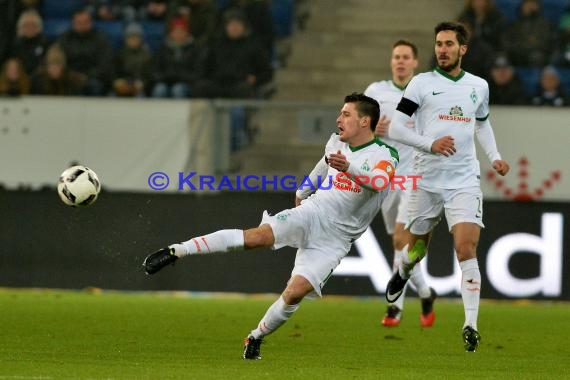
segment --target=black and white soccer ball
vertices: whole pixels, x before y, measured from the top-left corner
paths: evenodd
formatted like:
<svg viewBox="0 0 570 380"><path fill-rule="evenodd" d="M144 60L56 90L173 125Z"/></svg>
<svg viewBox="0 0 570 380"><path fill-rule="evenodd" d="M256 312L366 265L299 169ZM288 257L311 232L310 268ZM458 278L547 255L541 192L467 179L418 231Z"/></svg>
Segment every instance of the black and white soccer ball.
<svg viewBox="0 0 570 380"><path fill-rule="evenodd" d="M60 175L58 186L58 193L61 199L66 205L74 207L79 206L89 206L95 202L100 192L101 188L100 182L96 173L92 170L85 166L77 165L67 169Z"/></svg>

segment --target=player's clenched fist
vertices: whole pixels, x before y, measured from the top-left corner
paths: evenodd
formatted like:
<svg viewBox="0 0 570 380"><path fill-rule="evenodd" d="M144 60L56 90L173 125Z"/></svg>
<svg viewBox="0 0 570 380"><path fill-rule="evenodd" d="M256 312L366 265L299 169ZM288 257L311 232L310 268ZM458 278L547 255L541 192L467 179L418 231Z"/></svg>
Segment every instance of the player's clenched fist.
<svg viewBox="0 0 570 380"><path fill-rule="evenodd" d="M494 170L499 174L503 176L507 174L510 168L509 164L504 160L495 160L492 165Z"/></svg>

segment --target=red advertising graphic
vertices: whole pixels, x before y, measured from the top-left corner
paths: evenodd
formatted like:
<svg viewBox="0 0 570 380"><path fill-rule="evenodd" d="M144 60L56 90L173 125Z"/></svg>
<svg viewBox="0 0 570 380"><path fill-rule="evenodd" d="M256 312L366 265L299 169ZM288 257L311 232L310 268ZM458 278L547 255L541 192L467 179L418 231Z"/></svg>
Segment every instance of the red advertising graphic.
<svg viewBox="0 0 570 380"><path fill-rule="evenodd" d="M506 198L520 202L528 202L540 200L546 191L553 187L561 178L561 170L555 170L550 173L548 178L544 179L539 186L531 190L528 185L529 172L528 170L529 162L527 158L523 156L518 161L519 170L517 174L519 181L517 188L514 189L506 185L505 181L493 170L489 170L487 173L487 180L493 182L496 190L502 193Z"/></svg>

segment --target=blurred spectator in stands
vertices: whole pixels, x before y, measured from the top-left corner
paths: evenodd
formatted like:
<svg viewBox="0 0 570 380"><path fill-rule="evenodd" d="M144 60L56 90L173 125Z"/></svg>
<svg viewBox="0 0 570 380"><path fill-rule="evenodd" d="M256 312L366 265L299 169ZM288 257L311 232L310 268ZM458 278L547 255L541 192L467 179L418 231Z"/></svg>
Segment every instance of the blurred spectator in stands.
<svg viewBox="0 0 570 380"><path fill-rule="evenodd" d="M88 5L87 8L95 19L106 21L112 21L123 20L127 22L133 22L137 17L137 6L139 6L140 0L87 0Z"/></svg>
<svg viewBox="0 0 570 380"><path fill-rule="evenodd" d="M553 62L554 65L559 66L570 67L570 2L564 12L559 22L559 27L558 32L559 36L558 41L558 47Z"/></svg>
<svg viewBox="0 0 570 380"><path fill-rule="evenodd" d="M169 2L166 0L145 0L142 6L140 6L139 11L140 16L143 20L156 21L162 21L166 20L168 14L169 6Z"/></svg>
<svg viewBox="0 0 570 380"><path fill-rule="evenodd" d="M470 20L459 20L467 29L469 37L469 41L467 53L463 57L461 63L461 68L468 72L481 77L487 80L489 79L490 70L494 62L496 54L494 47L481 37L474 33Z"/></svg>
<svg viewBox="0 0 570 380"><path fill-rule="evenodd" d="M201 46L205 46L212 42L218 31L219 13L219 9L215 0L178 0L174 5L173 13L176 15L183 16L188 20L195 42Z"/></svg>
<svg viewBox="0 0 570 380"><path fill-rule="evenodd" d="M524 105L529 103L528 98L523 84L505 55L498 55L491 69L488 83L489 83L490 104L507 105Z"/></svg>
<svg viewBox="0 0 570 380"><path fill-rule="evenodd" d="M223 13L234 10L241 10L246 16L251 34L254 38L258 39L260 43L267 51L270 56L273 52L274 39L275 37L273 20L270 7L270 0L229 0L228 6L223 11Z"/></svg>
<svg viewBox="0 0 570 380"><path fill-rule="evenodd" d="M189 25L185 18L179 16L171 20L168 25L168 32L164 42L154 55L152 69L153 83L152 96L162 98L166 97L181 98L189 97L198 73L201 56L200 50L194 42L190 32Z"/></svg>
<svg viewBox="0 0 570 380"><path fill-rule="evenodd" d="M547 64L550 60L556 45L556 35L554 27L552 23L542 15L540 0L523 0L520 6L519 11L518 18L509 26L505 35L504 44L510 59L514 66L541 67Z"/></svg>
<svg viewBox="0 0 570 380"><path fill-rule="evenodd" d="M12 45L16 36L16 24L19 17L22 12L29 9L39 9L41 5L41 0L0 0L0 64L11 55L10 53Z"/></svg>
<svg viewBox="0 0 570 380"><path fill-rule="evenodd" d="M9 58L3 63L0 75L0 96L19 96L29 94L30 90L30 83L29 78L25 71L23 66L19 59L15 58Z"/></svg>
<svg viewBox="0 0 570 380"><path fill-rule="evenodd" d="M45 58L45 62L35 74L32 78L31 93L37 95L60 96L75 96L84 94L87 81L87 76L73 71L67 67L65 53L58 45L54 44L48 50Z"/></svg>
<svg viewBox="0 0 570 380"><path fill-rule="evenodd" d="M113 84L114 93L118 96L125 96L130 97L134 96L141 97L145 95L145 89L150 75L151 53L144 40L143 28L138 23L131 23L125 28L124 35L124 43L115 56L115 78Z"/></svg>
<svg viewBox="0 0 570 380"><path fill-rule="evenodd" d="M49 45L48 39L43 34L43 22L38 12L32 8L23 12L20 16L17 23L17 37L12 47L11 54L15 57L19 58L23 65L28 75L32 75L39 66L44 56Z"/></svg>
<svg viewBox="0 0 570 380"><path fill-rule="evenodd" d="M558 71L552 66L547 66L542 70L540 80L540 87L536 95L532 99L532 105L545 105L558 107L570 105L570 101L564 92Z"/></svg>
<svg viewBox="0 0 570 380"><path fill-rule="evenodd" d="M217 98L250 98L257 97L265 84L269 82L272 76L272 70L267 51L261 48L258 42L250 36L245 15L240 10L231 10L224 15L224 35L217 39L208 50L202 69L202 79L196 84L195 97Z"/></svg>
<svg viewBox="0 0 570 380"><path fill-rule="evenodd" d="M504 16L500 10L496 8L493 0L467 0L464 9L457 18L464 23L469 23L472 27L472 34L473 38L481 39L485 41L497 50L501 50L502 36L505 31L506 25L506 21Z"/></svg>
<svg viewBox="0 0 570 380"><path fill-rule="evenodd" d="M59 37L58 42L67 57L67 64L70 69L86 75L88 79L87 86L87 95L96 96L101 96L106 95L109 89L113 73L113 53L111 45L105 34L101 31L94 28L92 19L90 14L87 10L84 9L73 12L72 19L71 29L65 32Z"/></svg>

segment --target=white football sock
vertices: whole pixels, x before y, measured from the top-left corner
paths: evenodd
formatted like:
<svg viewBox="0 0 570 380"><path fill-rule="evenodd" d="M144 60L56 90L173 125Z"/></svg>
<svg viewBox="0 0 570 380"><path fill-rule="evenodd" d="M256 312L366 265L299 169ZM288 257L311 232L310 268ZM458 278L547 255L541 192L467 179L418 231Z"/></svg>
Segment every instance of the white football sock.
<svg viewBox="0 0 570 380"><path fill-rule="evenodd" d="M398 270L403 258L403 250L394 250L393 270L394 271Z"/></svg>
<svg viewBox="0 0 570 380"><path fill-rule="evenodd" d="M477 330L477 321L480 299L481 277L477 257L460 262L459 264L462 271L462 276L461 291L465 313L465 322L463 327L470 326Z"/></svg>
<svg viewBox="0 0 570 380"><path fill-rule="evenodd" d="M280 296L277 301L272 304L269 308L256 329L251 331L251 335L256 339L258 339L273 332L285 323L298 308L300 304L292 305L287 305L281 296Z"/></svg>
<svg viewBox="0 0 570 380"><path fill-rule="evenodd" d="M425 280L423 271L421 265L417 264L414 268L410 274L410 281L415 288L420 298L427 298L431 296L431 292Z"/></svg>
<svg viewBox="0 0 570 380"><path fill-rule="evenodd" d="M244 249L244 235L243 230L233 229L226 230L222 230L206 235L193 238L179 244L173 244L170 247L175 249L175 255L181 258L182 257L193 254L216 253L226 252Z"/></svg>

